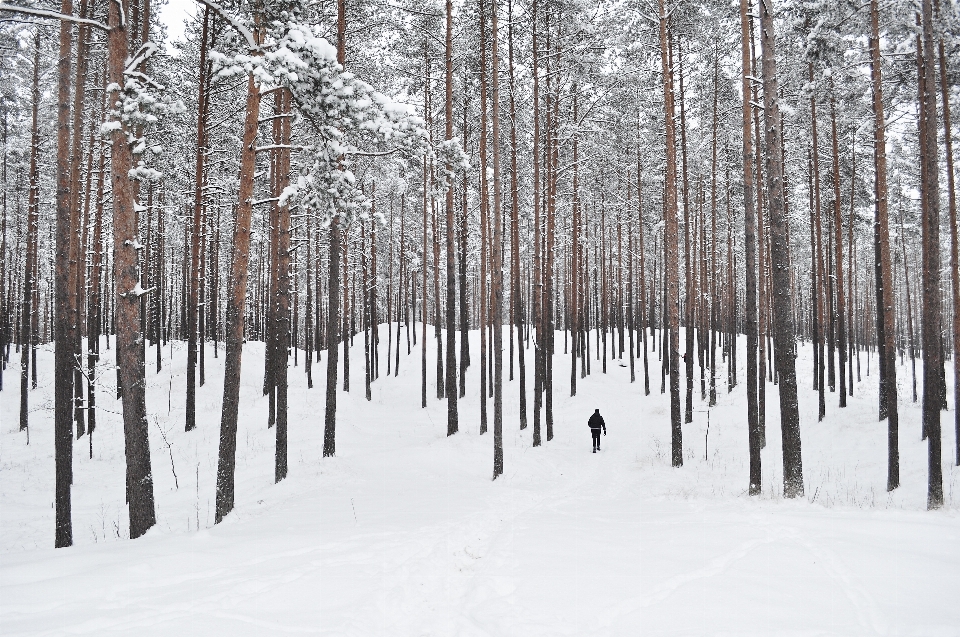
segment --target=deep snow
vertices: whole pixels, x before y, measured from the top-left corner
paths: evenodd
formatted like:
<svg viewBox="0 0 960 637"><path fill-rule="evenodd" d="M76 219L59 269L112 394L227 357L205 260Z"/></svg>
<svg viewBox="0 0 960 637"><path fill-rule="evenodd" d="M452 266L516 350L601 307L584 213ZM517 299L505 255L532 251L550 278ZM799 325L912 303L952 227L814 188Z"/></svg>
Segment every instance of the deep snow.
<svg viewBox="0 0 960 637"><path fill-rule="evenodd" d="M428 343L428 409L420 409L420 352L402 356L400 377L386 377L386 328L382 329L381 378L373 384L373 401L364 400L362 338L357 338L351 358L351 393L339 395L337 457L321 459L325 360L314 368L314 389L307 390L302 366L291 369L289 479L273 485L274 430L266 428L267 402L262 395L263 345L249 342L244 349L241 421L238 435L236 510L220 525L212 526L223 360L206 351L207 384L198 391L198 430L183 433L184 348L179 342L165 348L163 372L148 364L148 406L158 524L145 538L127 541L122 430L107 353L91 461L86 436L75 443L73 503L74 548L53 550L52 351L39 351L40 386L31 393L30 445L18 429L19 369L8 367L0 405L0 633L6 636L70 634L175 635L317 633L328 635L871 635L960 635L960 470L953 466L953 411L942 414L945 510L925 512L927 446L919 438L919 406L909 403L909 364L901 369L901 488L886 494L886 424L875 421L876 376L866 377L866 359L849 408L838 410L836 394L828 394L828 416L818 424L807 345L799 358L805 498L782 500L777 388L767 385L767 447L763 453L764 495L748 498L744 388L719 388L706 440L707 409L696 377L694 423L684 425L684 468L670 467L669 399L660 393L659 367L653 354L650 397L643 396L642 365L632 386L625 361L609 361L606 376L594 360L590 377L578 381L578 397L569 398L569 357L558 352L555 362L555 440L531 446L532 426L518 430L518 381L505 381L505 475L492 482L492 432L479 436L479 346L475 341L458 435L446 437L446 404L436 400L432 328ZM608 425L601 453L591 454L586 418L599 406Z"/></svg>

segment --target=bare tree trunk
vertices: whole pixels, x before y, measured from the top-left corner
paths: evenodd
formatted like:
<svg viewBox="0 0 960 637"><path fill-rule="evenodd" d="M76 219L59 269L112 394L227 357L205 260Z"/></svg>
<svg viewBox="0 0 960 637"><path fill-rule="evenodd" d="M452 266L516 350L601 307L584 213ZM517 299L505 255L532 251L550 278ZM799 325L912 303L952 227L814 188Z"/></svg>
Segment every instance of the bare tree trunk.
<svg viewBox="0 0 960 637"><path fill-rule="evenodd" d="M21 374L19 427L20 431L29 431L28 386L30 366L30 347L27 345L33 341L32 328L32 320L37 308L33 306L34 289L36 285L34 264L37 259L38 227L39 219L39 180L38 157L40 142L38 112L40 99L39 78L40 46L40 33L35 31L32 90L31 148L29 178L28 210L26 236L26 251L24 263L23 295L20 326L21 360Z"/></svg>
<svg viewBox="0 0 960 637"><path fill-rule="evenodd" d="M55 489L55 547L59 548L72 545L71 501L72 470L72 436L75 332L76 324L76 300L70 277L71 237L75 228L71 228L70 189L70 94L71 88L70 67L72 56L72 24L64 20L60 23L58 68L57 127L55 274L54 292L55 300L55 328L54 423L56 484ZM72 0L62 0L61 14L72 15L73 8ZM111 4L111 14L116 10Z"/></svg>
<svg viewBox="0 0 960 637"><path fill-rule="evenodd" d="M927 435L929 475L927 509L937 509L943 506L940 411L943 400L941 383L942 363L940 277L940 214L936 101L934 63L933 18L931 0L921 0L923 42L920 110L921 166L921 204L923 239L922 253L923 259L922 277L923 293L922 339L923 345L923 389L922 422Z"/></svg>
<svg viewBox="0 0 960 637"><path fill-rule="evenodd" d="M287 472L288 379L288 352L291 332L290 231L290 210L288 204L277 205L275 223L277 227L278 236L276 269L277 281L273 304L276 308L275 343L273 378L277 401L275 464L275 482L285 479ZM278 120L280 148L278 152L275 196L279 197L289 184L291 123L289 117L282 117ZM287 89L281 89L276 94L276 109L280 115L289 114L293 97Z"/></svg>
<svg viewBox="0 0 960 637"><path fill-rule="evenodd" d="M678 467L683 465L679 375L679 299L678 260L677 209L676 179L677 175L674 117L673 75L669 58L670 46L667 22L668 17L664 0L659 1L659 31L664 89L665 111L666 161L664 214L665 270L665 293L664 304L665 324L669 332L669 358L671 417L671 442L672 466Z"/></svg>
<svg viewBox="0 0 960 637"><path fill-rule="evenodd" d="M487 431L487 389L488 375L487 326L488 322L487 305L487 250L488 246L487 227L487 218L489 214L487 167L487 131L486 36L485 0L480 0L479 5L480 33L480 109L481 113L479 146L480 162L480 199L480 290L479 299L480 365L480 435Z"/></svg>
<svg viewBox="0 0 960 637"><path fill-rule="evenodd" d="M80 199L81 179L81 165L83 160L82 143L84 100L86 78L89 57L88 53L89 27L81 24L78 29L78 39L77 43L72 132L73 138L71 155L69 204L71 212L70 265L70 288L74 297L72 324L74 382L73 386L74 398L74 409L73 416L78 440L85 432L85 416L83 406L83 376L81 360L81 296L85 255L81 251L85 248L81 244L82 228ZM87 17L87 0L80 0L80 17Z"/></svg>
<svg viewBox="0 0 960 637"><path fill-rule="evenodd" d="M459 397L464 397L466 393L466 371L470 363L469 331L470 325L468 316L467 275L467 248L468 226L467 174L464 172L461 190L462 195L459 219L458 247L459 303L459 319L461 335L460 346L460 366ZM467 100L466 95L468 91L464 91L463 151L467 153Z"/></svg>
<svg viewBox="0 0 960 637"><path fill-rule="evenodd" d="M445 194L446 232L446 361L447 431L448 436L458 432L458 388L456 350L456 262L454 196L452 166L448 165L444 167L449 179ZM446 0L445 78L445 140L452 144L453 138L453 67L452 56L453 52L452 29L452 0Z"/></svg>
<svg viewBox="0 0 960 637"><path fill-rule="evenodd" d="M680 34L677 38L677 56L679 60L679 77L680 127L682 178L682 197L684 220L684 271L685 275L684 298L685 350L683 357L686 375L684 423L692 423L693 401L694 362L693 358L694 340L694 290L691 266L691 227L688 185L688 180L684 78L683 59Z"/></svg>
<svg viewBox="0 0 960 637"><path fill-rule="evenodd" d="M539 101L539 59L537 30L539 17L538 0L533 0L532 14L533 106L534 133L533 138L533 190L534 248L532 314L536 331L534 343L534 396L532 445L536 447L541 445L541 412L543 385L543 342L544 336L542 314L541 194L540 114Z"/></svg>
<svg viewBox="0 0 960 637"><path fill-rule="evenodd" d="M742 114L745 227L746 285L747 389L748 440L750 457L749 495L759 495L762 487L761 458L759 453L762 448L757 389L757 336L756 221L754 212L753 179L753 164L754 156L751 129L752 106L748 97L752 94L750 72L751 66L748 0L740 0L742 80L743 99ZM732 252L728 247L728 255Z"/></svg>
<svg viewBox="0 0 960 637"><path fill-rule="evenodd" d="M954 394L956 465L960 467L960 255L959 257L956 193L954 171L951 120L948 85L948 70L942 35L938 41L941 98L944 124L947 178L948 207L951 233L950 237L952 301L953 316L952 329L954 378ZM939 12L939 2L937 8Z"/></svg>
<svg viewBox="0 0 960 637"><path fill-rule="evenodd" d="M248 80L244 129L241 149L238 200L233 239L233 255L228 286L230 291L227 301L225 335L225 358L224 387L218 460L215 522L219 523L233 509L237 426L239 403L241 360L244 338L244 315L247 286L255 169L256 139L260 105L260 91L251 74ZM258 43L261 36L260 22L262 7L258 2L254 10L255 28L254 35Z"/></svg>
<svg viewBox="0 0 960 637"><path fill-rule="evenodd" d="M654 301L651 294L648 298L646 287L644 227L643 208L643 191L642 168L640 161L639 134L638 130L637 175L637 190L638 242L638 248L640 259L640 279L639 283L640 303L640 328L643 350L644 386L644 395L650 395L647 331L645 323L647 304L649 299L651 317L649 321L651 332L653 327L652 312Z"/></svg>
<svg viewBox="0 0 960 637"><path fill-rule="evenodd" d="M312 213L307 213L305 240L306 243L305 278L306 293L304 318L305 368L308 389L313 389L313 374L312 367L315 342L314 337L314 328L313 289L311 274L313 273L313 261L314 257L312 252L313 242L313 226L314 218ZM319 342L315 345L319 350ZM316 301L319 305L319 295ZM314 276L313 282L317 283Z"/></svg>
<svg viewBox="0 0 960 637"><path fill-rule="evenodd" d="M198 352L197 336L199 304L200 238L203 213L203 195L206 148L206 65L206 54L209 20L209 9L205 7L201 34L198 91L197 140L191 258L191 266L187 314L188 322L188 342L186 380L186 414L185 431L192 431L196 426L196 372Z"/></svg>
<svg viewBox="0 0 960 637"><path fill-rule="evenodd" d="M822 243L823 239L821 217L820 175L816 107L816 97L811 93L812 157L812 165L814 196L814 235L813 240L816 244L816 258L814 286L814 293L816 297L817 329L817 375L816 386L818 390L819 408L819 421L825 417L825 380L824 340L825 305L823 291L825 274ZM809 66L809 75L811 83L813 82L813 69L812 62Z"/></svg>
<svg viewBox="0 0 960 637"><path fill-rule="evenodd" d="M719 76L719 55L715 45L714 52L714 77L713 88L711 166L711 223L710 280L711 284L710 293L709 325L710 329L709 354L710 375L709 388L709 407L715 406L717 401L716 390L716 352L719 310L717 281L718 277L717 240L717 166L718 132Z"/></svg>
<svg viewBox="0 0 960 637"><path fill-rule="evenodd" d="M513 33L514 29L512 0L508 4L508 33L509 55L510 95L511 174L511 319L517 330L518 352L520 430L526 429L527 424L526 379L525 351L523 343L524 319L520 261L519 218L519 200L515 95L514 58Z"/></svg>
<svg viewBox="0 0 960 637"><path fill-rule="evenodd" d="M845 371L847 360L847 344L844 290L843 281L843 249L842 232L843 228L841 211L840 186L839 150L836 127L835 96L831 94L831 123L833 166L834 196L835 270L836 333L839 373L839 407L843 408L847 406L847 392Z"/></svg>
<svg viewBox="0 0 960 637"><path fill-rule="evenodd" d="M578 134L576 130L578 123L578 91L576 82L574 82L571 91L572 95L573 123L575 128L573 133L572 222L571 234L572 238L571 257L571 283L570 288L571 294L569 318L572 322L570 330L572 339L570 351L571 357L570 396L575 396L577 388L577 358L580 348L578 339L580 335L580 305L578 297L579 292L580 248L579 234L581 225L578 195L579 184L578 161ZM606 360L606 350L604 346L604 372ZM601 237L603 232L601 223Z"/></svg>
<svg viewBox="0 0 960 637"><path fill-rule="evenodd" d="M503 473L502 408L503 399L502 392L503 285L502 242L502 199L500 173L499 86L498 33L498 23L497 0L493 0L491 16L491 43L492 119L494 199L494 215L492 253L493 258L492 297L494 372L493 378L494 400L494 461L493 480Z"/></svg>
<svg viewBox="0 0 960 637"><path fill-rule="evenodd" d="M140 275L137 260L138 241L133 183L128 174L134 164L126 128L122 126L111 134L111 146L115 272L117 339L116 345L120 372L124 380L122 400L127 471L127 492L131 539L141 536L156 523L145 398L143 335L140 329ZM124 85L124 71L127 60L127 30L120 13L126 11L126 0L110 3L109 14L110 25L108 66L111 85L120 86Z"/></svg>
<svg viewBox="0 0 960 637"><path fill-rule="evenodd" d="M94 214L94 228L92 238L92 252L90 278L90 294L88 305L88 431L89 452L91 459L93 450L92 436L96 428L96 387L97 383L96 366L99 360L102 308L101 278L103 249L103 205L105 162L105 152L102 147L99 154L95 209ZM158 219L158 234L162 234L163 206ZM162 294L162 278L158 277L156 294ZM162 273L163 253L160 249L159 254ZM158 321L157 334L159 334L159 318Z"/></svg>
<svg viewBox="0 0 960 637"><path fill-rule="evenodd" d="M784 494L787 498L800 497L804 494L795 357L795 339L788 245L788 220L784 211L783 159L777 79L775 33L771 8L771 0L760 3L761 15L761 38L765 139L766 149L765 156L768 190L768 206L770 214L771 254L773 269L773 284L777 292L773 308L775 361L780 382L779 387L782 438Z"/></svg>

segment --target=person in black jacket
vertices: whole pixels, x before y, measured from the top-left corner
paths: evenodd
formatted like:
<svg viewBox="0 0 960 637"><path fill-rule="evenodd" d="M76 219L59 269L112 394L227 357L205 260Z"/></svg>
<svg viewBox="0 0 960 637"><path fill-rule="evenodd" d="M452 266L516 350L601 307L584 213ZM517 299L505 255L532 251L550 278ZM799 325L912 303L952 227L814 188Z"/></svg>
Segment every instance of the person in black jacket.
<svg viewBox="0 0 960 637"><path fill-rule="evenodd" d="M588 419L588 425L591 431L593 444L593 453L600 449L600 434L602 428L603 434L606 435L606 431L604 419L602 417L599 413L599 409L596 409L594 414Z"/></svg>

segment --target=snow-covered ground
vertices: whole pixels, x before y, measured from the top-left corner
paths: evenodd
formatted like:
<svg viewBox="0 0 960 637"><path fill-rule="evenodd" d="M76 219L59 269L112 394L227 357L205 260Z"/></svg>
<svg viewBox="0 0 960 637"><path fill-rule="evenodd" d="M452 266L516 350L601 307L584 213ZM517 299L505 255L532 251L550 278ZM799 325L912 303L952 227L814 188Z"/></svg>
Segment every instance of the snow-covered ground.
<svg viewBox="0 0 960 637"><path fill-rule="evenodd" d="M75 443L73 510L74 548L53 550L52 351L39 352L40 387L32 392L30 442L18 429L19 371L8 367L0 403L0 629L3 636L76 634L157 635L491 635L960 635L960 471L954 465L953 411L943 414L944 510L926 512L927 445L920 441L919 406L909 403L909 366L901 368L901 488L886 493L886 424L875 421L876 375L863 377L847 410L837 409L837 394L828 394L828 416L818 424L808 345L799 358L805 498L789 502L781 497L781 451L776 387L768 385L767 447L763 452L763 496L747 497L747 443L744 388L718 390L719 403L709 413L696 385L694 423L684 425L684 468L670 467L669 399L660 393L659 365L651 358L651 396L643 397L642 366L632 386L627 368L612 360L605 375L596 360L574 399L569 397L569 356L556 355L555 439L533 449L532 426L518 430L518 381L505 383L505 475L492 482L493 432L479 436L479 346L475 341L458 435L446 437L446 404L436 400L432 329L428 349L429 407L420 409L420 352L401 356L400 376L386 376L386 329L380 379L373 384L373 402L364 400L362 338L353 348L351 393L339 395L337 457L321 459L325 360L314 368L314 388L308 391L301 366L292 370L288 480L273 485L274 430L267 428L267 400L261 394L264 346L250 342L245 346L237 456L236 510L220 525L212 525L223 362L206 349L207 384L198 391L198 430L183 432L185 348L179 343L165 349L163 372L148 364L148 404L158 524L144 539L127 540L122 430L111 370L104 368L92 460L86 436ZM601 453L591 454L586 418L598 407L609 425Z"/></svg>

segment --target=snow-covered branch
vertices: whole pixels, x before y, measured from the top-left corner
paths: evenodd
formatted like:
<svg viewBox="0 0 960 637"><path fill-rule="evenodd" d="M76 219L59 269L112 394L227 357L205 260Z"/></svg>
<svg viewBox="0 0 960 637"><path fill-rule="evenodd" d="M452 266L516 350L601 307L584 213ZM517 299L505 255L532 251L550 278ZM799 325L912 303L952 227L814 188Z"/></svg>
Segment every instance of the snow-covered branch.
<svg viewBox="0 0 960 637"><path fill-rule="evenodd" d="M64 21L96 27L104 31L109 31L109 27L101 22L95 20L77 17L60 13L54 11L21 6L4 3L0 3L0 11L5 11Z"/></svg>

